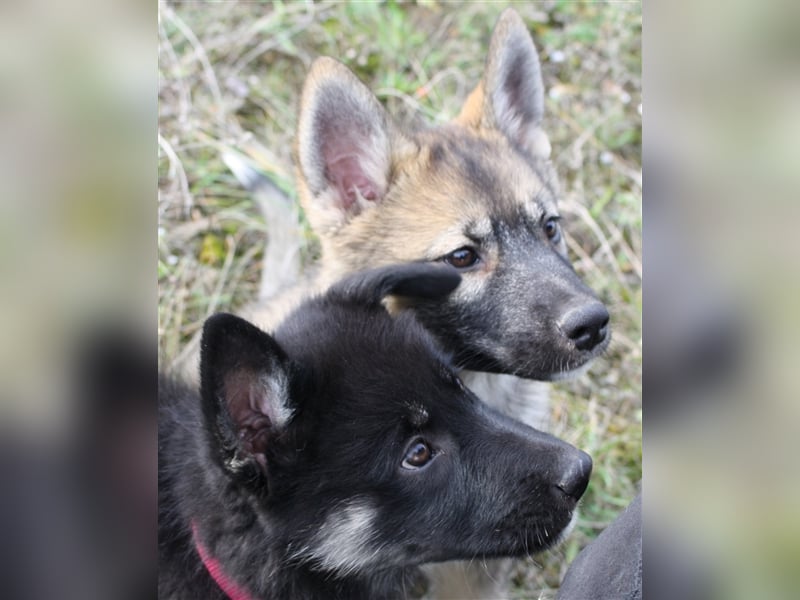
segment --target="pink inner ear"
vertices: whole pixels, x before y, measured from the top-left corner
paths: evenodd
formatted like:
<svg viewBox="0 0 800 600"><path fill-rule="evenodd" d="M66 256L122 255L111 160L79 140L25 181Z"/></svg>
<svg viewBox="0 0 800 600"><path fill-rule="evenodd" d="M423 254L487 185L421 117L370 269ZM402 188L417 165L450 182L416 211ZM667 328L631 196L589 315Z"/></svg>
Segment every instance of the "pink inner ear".
<svg viewBox="0 0 800 600"><path fill-rule="evenodd" d="M236 426L239 438L245 450L251 453L263 453L266 449L268 433L273 424L273 419L260 408L268 405L261 396L265 391L258 381L256 375L245 370L241 370L227 376L225 382L225 397L229 413Z"/></svg>
<svg viewBox="0 0 800 600"><path fill-rule="evenodd" d="M363 167L363 158L354 152L349 153L335 152L340 149L328 145L324 150L324 158L326 166L326 176L337 191L341 207L348 210L356 203L358 193L365 199L371 201L376 201L380 199L381 191L377 183L367 176Z"/></svg>

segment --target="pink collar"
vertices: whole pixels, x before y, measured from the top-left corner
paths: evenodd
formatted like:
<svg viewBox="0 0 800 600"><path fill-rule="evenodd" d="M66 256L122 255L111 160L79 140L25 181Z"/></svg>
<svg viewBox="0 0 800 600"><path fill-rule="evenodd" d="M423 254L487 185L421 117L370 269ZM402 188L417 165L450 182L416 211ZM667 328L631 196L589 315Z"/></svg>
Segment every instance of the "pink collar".
<svg viewBox="0 0 800 600"><path fill-rule="evenodd" d="M228 596L230 600L255 600L255 598L245 589L232 580L224 571L222 566L218 560L211 556L207 549L199 540L196 523L193 521L191 524L194 543L200 557L204 565L212 578L223 592Z"/></svg>

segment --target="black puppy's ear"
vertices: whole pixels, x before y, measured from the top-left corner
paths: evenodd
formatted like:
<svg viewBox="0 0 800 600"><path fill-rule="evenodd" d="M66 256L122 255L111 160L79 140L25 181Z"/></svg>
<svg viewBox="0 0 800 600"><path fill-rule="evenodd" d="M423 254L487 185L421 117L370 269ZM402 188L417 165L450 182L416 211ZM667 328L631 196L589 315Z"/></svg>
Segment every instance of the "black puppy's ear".
<svg viewBox="0 0 800 600"><path fill-rule="evenodd" d="M391 295L417 299L434 300L442 298L454 290L460 284L461 275L448 265L425 263L409 263L366 270L341 280L329 289L328 294L329 298L371 306L379 305L384 298Z"/></svg>
<svg viewBox="0 0 800 600"><path fill-rule="evenodd" d="M273 338L248 322L232 315L222 313L213 316L205 322L201 344L201 386L202 408L212 447L212 453L232 476L249 481L260 478L267 468L265 453L270 442L292 416L287 404L289 399L289 360Z"/></svg>

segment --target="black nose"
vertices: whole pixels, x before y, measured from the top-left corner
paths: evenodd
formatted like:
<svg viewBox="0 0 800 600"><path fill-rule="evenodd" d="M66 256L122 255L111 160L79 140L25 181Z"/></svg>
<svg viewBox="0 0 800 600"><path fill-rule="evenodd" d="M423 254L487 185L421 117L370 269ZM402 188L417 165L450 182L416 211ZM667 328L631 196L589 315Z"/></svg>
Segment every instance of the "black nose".
<svg viewBox="0 0 800 600"><path fill-rule="evenodd" d="M578 350L592 350L606 339L608 333L609 313L603 304L599 302L594 302L569 310L562 318L559 324L561 329L568 338L573 341Z"/></svg>
<svg viewBox="0 0 800 600"><path fill-rule="evenodd" d="M588 484L592 468L592 459L588 454L582 451L578 450L578 456L566 470L562 476L560 482L556 484L556 487L577 501L584 493Z"/></svg>

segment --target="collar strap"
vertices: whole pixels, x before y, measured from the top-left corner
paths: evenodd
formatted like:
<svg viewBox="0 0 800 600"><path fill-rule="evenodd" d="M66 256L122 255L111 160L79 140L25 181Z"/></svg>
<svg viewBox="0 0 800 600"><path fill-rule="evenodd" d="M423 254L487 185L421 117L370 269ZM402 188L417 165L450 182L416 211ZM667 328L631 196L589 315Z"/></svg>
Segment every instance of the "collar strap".
<svg viewBox="0 0 800 600"><path fill-rule="evenodd" d="M193 520L191 525L194 544L203 564L212 578L223 592L227 595L230 600L256 600L247 590L240 586L226 574L220 562L210 554L206 547L200 541L196 524Z"/></svg>

